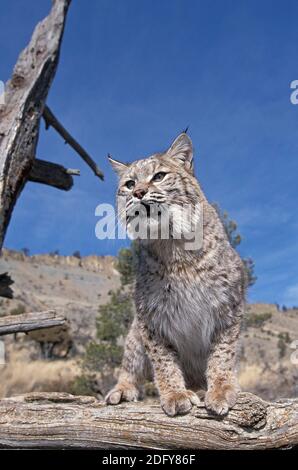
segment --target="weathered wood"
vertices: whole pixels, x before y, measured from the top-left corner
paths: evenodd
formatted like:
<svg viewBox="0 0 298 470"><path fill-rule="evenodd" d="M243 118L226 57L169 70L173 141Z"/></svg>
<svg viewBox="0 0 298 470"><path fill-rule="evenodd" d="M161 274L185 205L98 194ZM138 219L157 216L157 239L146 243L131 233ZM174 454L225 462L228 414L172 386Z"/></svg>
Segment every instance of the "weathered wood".
<svg viewBox="0 0 298 470"><path fill-rule="evenodd" d="M73 180L72 175L79 175L81 171L73 169L67 169L61 165L54 163L38 159L35 159L31 168L28 178L29 181L43 184L47 185L63 190L67 191L71 189L73 185Z"/></svg>
<svg viewBox="0 0 298 470"><path fill-rule="evenodd" d="M93 171L95 175L99 177L102 181L104 179L104 175L97 165L86 151L70 134L58 120L48 106L46 106L43 113L43 117L45 121L46 129L52 127L63 137L64 141L72 147L81 157L88 165Z"/></svg>
<svg viewBox="0 0 298 470"><path fill-rule="evenodd" d="M10 286L14 283L14 282L8 274L9 273L4 273L0 274L0 297L11 298L9 299L13 298L13 291Z"/></svg>
<svg viewBox="0 0 298 470"><path fill-rule="evenodd" d="M48 311L29 313L14 315L0 317L0 335L3 335L21 332L27 332L35 330L47 328L64 325L66 321L65 317L58 315L54 310L48 310Z"/></svg>
<svg viewBox="0 0 298 470"><path fill-rule="evenodd" d="M298 400L285 400L273 403L268 403L249 393L241 393L234 409L223 420L208 413L203 404L193 410L189 415L171 418L166 416L156 402L125 403L115 407L105 405L90 397L76 397L68 394L52 393L33 393L28 395L0 400L0 448L62 448L111 449L115 448L132 449L178 449L183 448L196 449L266 449L298 446Z"/></svg>
<svg viewBox="0 0 298 470"><path fill-rule="evenodd" d="M9 221L16 201L25 184L35 156L39 132L40 119L43 112L48 92L56 71L66 16L70 0L54 0L51 12L44 20L37 25L30 42L26 49L21 53L15 66L11 80L5 85L4 104L0 106L0 249L1 249Z"/></svg>

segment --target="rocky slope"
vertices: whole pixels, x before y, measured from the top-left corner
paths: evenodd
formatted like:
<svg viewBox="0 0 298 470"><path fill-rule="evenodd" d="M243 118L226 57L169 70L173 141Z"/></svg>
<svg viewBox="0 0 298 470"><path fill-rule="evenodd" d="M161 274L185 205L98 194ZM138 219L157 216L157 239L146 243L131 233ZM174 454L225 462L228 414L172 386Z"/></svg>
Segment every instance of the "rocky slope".
<svg viewBox="0 0 298 470"><path fill-rule="evenodd" d="M88 256L80 259L74 256L44 255L26 256L22 253L9 250L3 250L3 255L0 259L0 272L8 271L15 283L13 285L14 299L0 299L0 315L8 315L23 309L27 312L53 309L64 314L69 320L72 334L79 349L95 334L95 318L98 313L99 305L107 302L109 291L120 287L119 273L114 267L115 262L113 257Z"/></svg>

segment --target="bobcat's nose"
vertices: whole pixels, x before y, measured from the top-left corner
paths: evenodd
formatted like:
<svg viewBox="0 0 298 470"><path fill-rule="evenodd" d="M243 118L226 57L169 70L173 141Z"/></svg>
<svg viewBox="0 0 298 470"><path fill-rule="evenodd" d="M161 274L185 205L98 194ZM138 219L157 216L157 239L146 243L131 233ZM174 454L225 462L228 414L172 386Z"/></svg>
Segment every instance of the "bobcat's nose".
<svg viewBox="0 0 298 470"><path fill-rule="evenodd" d="M139 199L142 199L144 196L148 191L148 189L144 187L136 187L134 191L133 192L133 196Z"/></svg>

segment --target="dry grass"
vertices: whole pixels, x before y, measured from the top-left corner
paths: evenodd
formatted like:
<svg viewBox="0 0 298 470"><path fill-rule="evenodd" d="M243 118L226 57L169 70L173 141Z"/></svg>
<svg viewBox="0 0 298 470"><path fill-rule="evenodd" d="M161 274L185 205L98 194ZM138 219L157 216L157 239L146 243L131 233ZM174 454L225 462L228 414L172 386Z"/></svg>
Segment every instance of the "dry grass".
<svg viewBox="0 0 298 470"><path fill-rule="evenodd" d="M239 373L239 382L242 389L247 391L251 391L256 389L256 388L259 384L263 376L263 370L260 366L256 364L251 364L253 365L246 365L242 367Z"/></svg>
<svg viewBox="0 0 298 470"><path fill-rule="evenodd" d="M71 392L76 377L80 375L80 369L77 362L73 359L49 361L43 360L34 360L30 359L30 352L23 349L17 350L10 346L9 349L7 363L0 366L1 381L0 382L0 399L6 397L18 395L35 391L46 392ZM294 392L287 382L288 373L284 374L285 380L279 384L278 394L276 394L276 381L281 375L280 371L267 370L262 366L258 364L248 364L242 363L239 373L239 379L242 390L251 392L259 395L266 399L273 399L284 396L295 396ZM294 383L294 377L289 377L288 383Z"/></svg>
<svg viewBox="0 0 298 470"><path fill-rule="evenodd" d="M0 398L36 391L48 391L69 392L72 383L79 372L77 364L74 360L58 360L54 361L32 360L27 357L24 357L24 353L20 351L11 351L8 362L4 365L0 365L0 372L1 376L0 387Z"/></svg>

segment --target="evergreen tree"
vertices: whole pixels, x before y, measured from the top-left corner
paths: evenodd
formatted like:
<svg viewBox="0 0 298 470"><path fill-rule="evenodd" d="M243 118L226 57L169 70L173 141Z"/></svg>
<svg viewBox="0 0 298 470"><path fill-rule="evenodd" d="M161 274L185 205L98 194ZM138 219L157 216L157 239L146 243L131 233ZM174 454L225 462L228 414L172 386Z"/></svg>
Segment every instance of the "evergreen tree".
<svg viewBox="0 0 298 470"><path fill-rule="evenodd" d="M237 249L241 242L242 238L238 231L238 227L236 222L230 218L227 212L221 210L218 204L214 203L213 206L217 212L222 222L227 235L230 242L233 248ZM248 284L247 282L248 287L252 286L256 282L257 278L255 274L255 264L252 258L248 257L242 259L246 272L247 276Z"/></svg>

